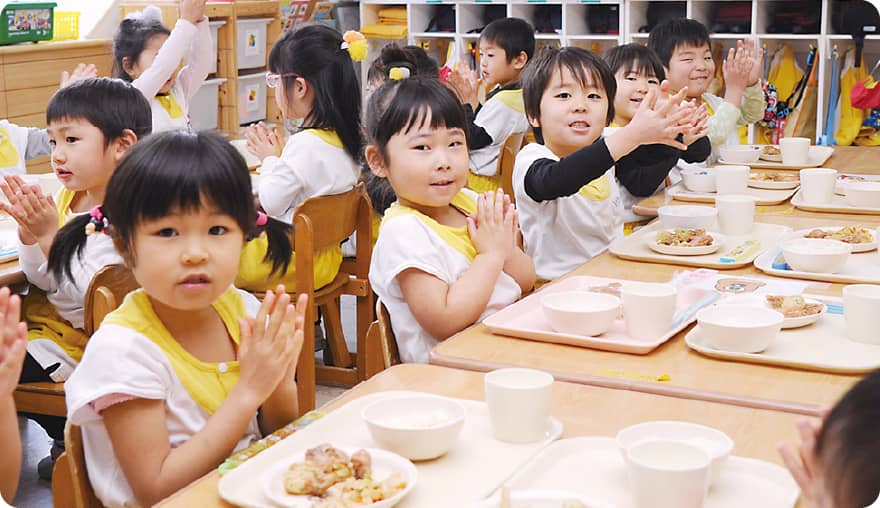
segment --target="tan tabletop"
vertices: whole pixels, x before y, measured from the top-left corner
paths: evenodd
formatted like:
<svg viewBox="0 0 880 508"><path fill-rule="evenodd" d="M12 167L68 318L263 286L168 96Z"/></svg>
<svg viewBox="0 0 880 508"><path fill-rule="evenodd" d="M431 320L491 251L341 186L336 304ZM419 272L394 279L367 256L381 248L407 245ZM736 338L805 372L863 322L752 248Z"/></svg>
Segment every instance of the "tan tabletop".
<svg viewBox="0 0 880 508"><path fill-rule="evenodd" d="M844 147L834 147L834 153L824 166L833 168L843 173L864 174L880 174L880 146L873 147L842 146ZM694 204L706 204L704 203L692 203L670 199L668 202L662 193L644 199L635 204L632 209L634 213L648 217L652 217L657 215L656 209L667 204L675 205ZM808 217L820 217L826 214L802 210L793 207L788 201L779 205L765 206L758 207L759 213L766 214L789 214ZM841 218L855 220L866 217L865 215L847 214L828 214ZM773 170L762 170L758 169L757 172Z"/></svg>
<svg viewBox="0 0 880 508"><path fill-rule="evenodd" d="M861 376L812 372L781 367L722 361L706 357L689 349L683 338L690 327L648 355L634 355L519 339L491 334L483 324L477 324L440 343L431 353L430 363L457 368L485 371L504 366L527 366L551 371L561 380L592 385L626 389L808 414L815 414L824 406L833 404ZM606 252L568 275L588 275L655 282L668 281L676 271L693 269L685 267L621 260ZM821 225L847 225L847 220L781 216L759 216L761 221L787 225L796 230ZM809 293L840 297L843 285L818 282L805 290ZM751 266L720 272L726 274L768 276ZM669 375L669 381L655 381L660 375Z"/></svg>
<svg viewBox="0 0 880 508"><path fill-rule="evenodd" d="M616 390L602 389L558 382L553 387L553 415L563 422L564 428L563 438L590 435L614 436L620 429L638 422L663 419L686 420L717 428L727 433L735 442L734 455L756 458L782 464L774 448L781 441L795 442L796 437L795 426L798 416L774 411L753 409ZM323 408L332 410L353 399L373 392L402 389L428 392L465 399L483 400L483 376L477 373L416 364L395 366L360 384ZM164 507L220 507L233 506L219 499L217 492L218 473L212 472L157 505Z"/></svg>

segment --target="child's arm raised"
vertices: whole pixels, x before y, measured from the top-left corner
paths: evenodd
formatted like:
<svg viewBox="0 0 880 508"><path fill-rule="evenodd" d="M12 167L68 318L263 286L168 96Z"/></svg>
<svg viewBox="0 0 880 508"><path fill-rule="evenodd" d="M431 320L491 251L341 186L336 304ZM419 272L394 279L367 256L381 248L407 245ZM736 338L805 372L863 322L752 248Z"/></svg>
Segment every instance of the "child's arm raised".
<svg viewBox="0 0 880 508"><path fill-rule="evenodd" d="M8 287L3 287L0 291L0 324L2 336L0 340L0 442L6 451L0 462L0 497L11 504L15 496L20 473L21 445L15 405L13 398L13 392L17 386L26 352L27 338L26 325L19 321L20 303L19 296L11 295Z"/></svg>
<svg viewBox="0 0 880 508"><path fill-rule="evenodd" d="M809 508L818 508L821 491L817 483L816 477L820 472L815 455L815 443L822 426L821 422L804 419L797 423L801 441L795 452L786 444L779 444L777 449L781 456L785 465L800 488L805 505Z"/></svg>
<svg viewBox="0 0 880 508"><path fill-rule="evenodd" d="M204 16L206 4L206 0L200 0L196 2L190 2L185 12L183 8L183 2L181 8L181 16L188 20L198 29L192 40L184 67L180 71L177 78L183 89L185 97L189 100L196 94L208 76L214 56L212 48L212 38L209 24Z"/></svg>
<svg viewBox="0 0 880 508"><path fill-rule="evenodd" d="M451 285L434 276L416 268L408 268L397 276L402 294L417 322L433 337L442 340L473 324L485 310L515 241L513 225L515 212L510 207L505 214L503 199L490 200L488 193L478 196L476 216L467 218L469 232L477 251L476 256L468 269Z"/></svg>
<svg viewBox="0 0 880 508"><path fill-rule="evenodd" d="M240 380L202 429L177 448L170 448L164 405L164 400L138 398L107 407L101 413L116 457L139 504L143 506L151 506L219 465L232 451L245 432L256 411L278 387L292 361L296 347L292 332L295 310L289 303L289 295L268 292L255 318L255 323L268 323L263 326L256 326L252 334L242 334L239 354L241 367Z"/></svg>

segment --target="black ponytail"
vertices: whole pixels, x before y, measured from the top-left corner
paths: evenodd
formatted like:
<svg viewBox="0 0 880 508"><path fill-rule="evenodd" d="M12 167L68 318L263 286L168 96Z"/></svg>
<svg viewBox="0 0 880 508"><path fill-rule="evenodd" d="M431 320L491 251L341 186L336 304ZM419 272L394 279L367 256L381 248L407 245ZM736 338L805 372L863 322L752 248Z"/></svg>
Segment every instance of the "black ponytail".
<svg viewBox="0 0 880 508"><path fill-rule="evenodd" d="M256 226L253 233L246 238L250 240L257 237L262 233L265 233L267 237L267 251L262 261L265 263L271 263L272 267L269 275L282 275L287 272L291 260L294 253L290 238L291 233L293 229L291 225L273 218L267 218L267 223L263 226Z"/></svg>
<svg viewBox="0 0 880 508"><path fill-rule="evenodd" d="M81 260L87 239L85 228L92 218L87 213L75 217L69 221L57 232L51 246L48 258L48 270L57 278L66 277L73 281L73 276L71 267L74 259Z"/></svg>

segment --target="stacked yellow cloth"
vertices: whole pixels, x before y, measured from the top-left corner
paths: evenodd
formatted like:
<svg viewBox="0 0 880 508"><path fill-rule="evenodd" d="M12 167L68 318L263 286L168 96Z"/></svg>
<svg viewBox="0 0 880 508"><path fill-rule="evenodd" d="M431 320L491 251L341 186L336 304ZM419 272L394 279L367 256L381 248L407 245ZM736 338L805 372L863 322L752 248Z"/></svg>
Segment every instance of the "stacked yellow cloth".
<svg viewBox="0 0 880 508"><path fill-rule="evenodd" d="M407 12L406 7L400 6L395 7L390 7L379 10L378 15L378 22L366 25L360 30L363 35L368 38L379 39L404 39L407 35Z"/></svg>

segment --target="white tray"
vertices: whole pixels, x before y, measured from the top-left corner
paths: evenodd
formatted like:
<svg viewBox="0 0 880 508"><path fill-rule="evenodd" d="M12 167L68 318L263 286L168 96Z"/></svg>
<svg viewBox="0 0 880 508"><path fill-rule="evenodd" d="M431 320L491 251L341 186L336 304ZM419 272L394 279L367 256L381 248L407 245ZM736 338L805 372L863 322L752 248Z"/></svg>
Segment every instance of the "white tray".
<svg viewBox="0 0 880 508"><path fill-rule="evenodd" d="M832 146L818 146L812 145L809 149L808 163L799 165L787 165L781 162L768 161L761 159L754 163L745 164L725 161L721 158L718 162L722 164L747 165L753 168L773 169L794 170L798 170L803 168L816 167L823 165L831 156L834 150Z"/></svg>
<svg viewBox="0 0 880 508"><path fill-rule="evenodd" d="M618 508L633 508L624 462L615 440L607 437L582 437L560 440L550 445L518 472L507 484L512 489L565 489L602 501ZM710 490L703 508L793 508L801 492L788 472L782 467L763 461L732 456L727 461L718 481Z"/></svg>
<svg viewBox="0 0 880 508"><path fill-rule="evenodd" d="M875 251L851 254L842 270L837 273L821 273L805 272L774 267L774 263L781 255L781 249L775 248L766 250L754 260L755 267L764 272L775 276L820 281L834 282L848 284L860 283L875 284L880 284L880 255Z"/></svg>
<svg viewBox="0 0 880 508"><path fill-rule="evenodd" d="M695 326L684 338L689 347L707 356L724 360L783 366L809 370L847 374L858 374L870 372L880 367L880 346L855 342L846 338L844 315L826 312L816 323L800 328L782 330L763 353L739 353L714 349L703 340L701 327ZM828 301L841 302L838 298L822 298Z"/></svg>
<svg viewBox="0 0 880 508"><path fill-rule="evenodd" d="M418 481L415 487L397 506L417 508L464 506L487 497L534 455L562 434L562 424L554 418L545 440L536 444L518 445L503 443L492 438L487 406L484 402L456 399L466 407L467 415L463 429L455 446L445 456L432 461L416 462ZM361 417L362 409L376 400L411 395L415 392L391 391L371 394L354 400L301 429L232 470L219 480L218 489L220 497L234 505L250 507L275 507L263 494L263 479L275 465L295 454L323 443L328 443L342 447L380 448L372 439Z"/></svg>
<svg viewBox="0 0 880 508"><path fill-rule="evenodd" d="M761 206L769 206L784 203L789 199L797 192L797 188L776 190L777 189L760 189L751 187L747 187L746 194L756 198L756 205ZM714 203L718 193L713 193L696 192L686 189L681 182L668 189L668 195L673 199L686 202Z"/></svg>
<svg viewBox="0 0 880 508"><path fill-rule="evenodd" d="M719 270L727 270L749 266L762 251L776 244L781 237L792 231L789 227L780 225L756 222L751 233L744 235L731 235L725 237L725 244L715 253L703 255L681 256L658 253L651 249L646 243L660 227L658 221L642 228L628 236L623 236L614 241L609 247L609 253L623 259L647 262L709 268ZM728 261L722 261L722 258L727 258L731 251L749 240L756 240L761 243L758 248L745 255L738 256Z"/></svg>
<svg viewBox="0 0 880 508"><path fill-rule="evenodd" d="M795 207L804 210L809 211L829 213L841 213L871 215L880 215L880 208L855 207L850 205L842 195L834 194L830 203L826 204L809 204L803 201L802 193L799 191L791 198L791 204Z"/></svg>
<svg viewBox="0 0 880 508"><path fill-rule="evenodd" d="M679 288L676 314L679 318L664 335L653 339L639 340L631 338L627 333L623 319L616 320L609 331L597 336L591 336L554 332L547 321L540 301L542 296L553 292L575 290L588 290L590 286L605 285L616 282L623 283L632 282L627 280L585 276L578 276L568 278L554 284L546 286L539 291L499 311L482 321L493 333L527 339L618 352L637 354L647 354L673 337L695 320L696 311L714 301L716 292L701 289Z"/></svg>
<svg viewBox="0 0 880 508"><path fill-rule="evenodd" d="M880 175L861 174L845 173L838 173L838 174L835 186L835 193L844 196L845 192L842 186L842 177L853 176L857 176L863 178L867 181L880 181Z"/></svg>

